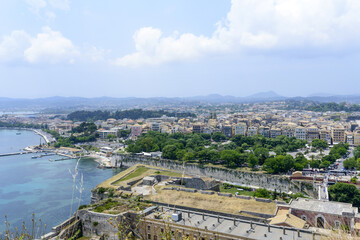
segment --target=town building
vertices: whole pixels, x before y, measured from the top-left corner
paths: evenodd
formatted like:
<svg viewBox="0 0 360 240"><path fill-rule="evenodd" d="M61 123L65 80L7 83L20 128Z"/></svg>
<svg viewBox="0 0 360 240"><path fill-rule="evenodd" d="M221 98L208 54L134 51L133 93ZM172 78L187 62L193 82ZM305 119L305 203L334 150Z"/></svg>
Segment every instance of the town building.
<svg viewBox="0 0 360 240"><path fill-rule="evenodd" d="M295 199L297 200L292 200L289 205L281 205L281 204L277 206L277 211L287 209L289 213L302 219L311 227L323 228L332 229L338 229L343 226L348 226L351 231L359 230L360 224L360 217L358 212L358 208L352 206L352 204L339 202L300 198Z"/></svg>
<svg viewBox="0 0 360 240"><path fill-rule="evenodd" d="M223 133L226 137L231 138L233 135L233 129L231 125L225 125L222 127L222 131Z"/></svg>
<svg viewBox="0 0 360 240"><path fill-rule="evenodd" d="M335 126L332 130L332 138L333 144L342 143L340 142L345 143L346 140L345 135L345 128L342 126Z"/></svg>
<svg viewBox="0 0 360 240"><path fill-rule="evenodd" d="M142 127L139 125L134 125L136 126L132 126L131 129L131 138L134 139L135 139L142 134Z"/></svg>
<svg viewBox="0 0 360 240"><path fill-rule="evenodd" d="M282 130L280 128L274 127L272 128L271 128L270 132L271 138L275 138L282 135Z"/></svg>
<svg viewBox="0 0 360 240"><path fill-rule="evenodd" d="M241 123L236 124L234 127L234 135L241 135L246 136L247 132L247 127L246 123L241 122Z"/></svg>
<svg viewBox="0 0 360 240"><path fill-rule="evenodd" d="M318 139L320 138L319 133L319 128L316 126L310 126L306 128L306 139L310 144L314 139Z"/></svg>
<svg viewBox="0 0 360 240"><path fill-rule="evenodd" d="M299 126L295 128L295 138L301 140L307 140L306 136L307 136L306 128Z"/></svg>
<svg viewBox="0 0 360 240"><path fill-rule="evenodd" d="M254 126L250 127L249 127L247 132L247 136L254 136L258 134L258 127Z"/></svg>
<svg viewBox="0 0 360 240"><path fill-rule="evenodd" d="M161 123L157 122L152 122L151 125L151 131L153 131L160 132L161 128Z"/></svg>

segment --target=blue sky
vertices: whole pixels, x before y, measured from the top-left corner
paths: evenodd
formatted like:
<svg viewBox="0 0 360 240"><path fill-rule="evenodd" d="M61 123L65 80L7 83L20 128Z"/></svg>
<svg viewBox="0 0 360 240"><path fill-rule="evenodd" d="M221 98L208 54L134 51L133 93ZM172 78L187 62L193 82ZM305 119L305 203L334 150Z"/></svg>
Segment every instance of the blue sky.
<svg viewBox="0 0 360 240"><path fill-rule="evenodd" d="M155 96L178 97L201 95L216 93L224 95L245 96L258 92L271 90L286 96L306 96L313 93L357 94L360 87L359 73L360 15L360 0L250 0L196 0L151 1L141 0L126 1L64 0L1 0L0 6L0 97L21 97L30 98L54 96L72 96L95 97L101 96L124 97L151 97Z"/></svg>

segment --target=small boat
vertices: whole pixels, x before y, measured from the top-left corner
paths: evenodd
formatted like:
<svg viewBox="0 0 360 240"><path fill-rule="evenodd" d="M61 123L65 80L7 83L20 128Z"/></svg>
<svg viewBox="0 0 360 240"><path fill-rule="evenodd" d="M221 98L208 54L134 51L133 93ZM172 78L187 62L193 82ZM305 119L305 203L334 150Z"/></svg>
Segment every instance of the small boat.
<svg viewBox="0 0 360 240"><path fill-rule="evenodd" d="M16 135L21 135L21 133L19 132L17 132Z"/></svg>
<svg viewBox="0 0 360 240"><path fill-rule="evenodd" d="M49 159L50 162L54 162L54 160L53 159Z"/></svg>
<svg viewBox="0 0 360 240"><path fill-rule="evenodd" d="M37 156L33 156L30 158L34 159L39 158Z"/></svg>

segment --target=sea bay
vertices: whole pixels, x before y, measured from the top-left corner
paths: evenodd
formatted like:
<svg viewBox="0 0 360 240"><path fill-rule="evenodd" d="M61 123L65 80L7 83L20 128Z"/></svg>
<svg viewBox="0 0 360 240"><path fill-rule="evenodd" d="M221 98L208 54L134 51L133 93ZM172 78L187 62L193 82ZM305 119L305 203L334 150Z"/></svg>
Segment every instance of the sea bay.
<svg viewBox="0 0 360 240"><path fill-rule="evenodd" d="M77 209L79 205L86 204L90 202L91 191L96 185L121 171L116 169L101 169L97 168L97 163L92 159L74 159L62 161L53 161L64 157L56 156L47 156L39 157L42 154L29 154L0 157L0 220L2 223L0 226L0 231L4 231L5 227L5 214L9 222L14 226L20 226L22 221L29 222L34 212L37 219L41 219L43 223L47 224L46 231L65 220ZM18 152L27 146L40 144L40 137L31 131L6 130L2 129L0 132L0 153L5 153ZM74 185L73 176L77 164L78 171ZM34 156L39 158L31 158Z"/></svg>

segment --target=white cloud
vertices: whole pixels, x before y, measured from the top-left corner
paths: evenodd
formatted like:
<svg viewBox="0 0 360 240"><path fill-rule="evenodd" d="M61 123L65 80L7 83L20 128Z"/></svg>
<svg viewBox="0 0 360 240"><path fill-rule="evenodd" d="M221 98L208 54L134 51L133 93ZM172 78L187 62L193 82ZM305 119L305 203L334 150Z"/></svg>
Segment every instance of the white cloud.
<svg viewBox="0 0 360 240"><path fill-rule="evenodd" d="M46 10L45 16L47 16L50 9L57 9L61 10L66 11L70 10L70 0L25 0L25 1L28 5L31 11L37 14L39 14L40 10L42 9Z"/></svg>
<svg viewBox="0 0 360 240"><path fill-rule="evenodd" d="M70 10L70 0L48 0L50 6L57 9L64 10Z"/></svg>
<svg viewBox="0 0 360 240"><path fill-rule="evenodd" d="M44 8L48 5L47 4L45 0L25 0L25 1L29 6L31 11L36 12L34 13L38 13L40 9Z"/></svg>
<svg viewBox="0 0 360 240"><path fill-rule="evenodd" d="M311 50L320 48L332 50L337 49L343 50L347 48L358 47L360 38L360 0L354 0L237 0L232 0L232 5L225 21L220 21L211 37L202 36L186 33L181 35L163 36L161 30L149 27L139 29L134 35L136 52L124 56L113 61L114 64L122 66L157 65L165 62L198 58L214 53L225 53L242 50L252 50L266 52L287 49L306 49Z"/></svg>
<svg viewBox="0 0 360 240"><path fill-rule="evenodd" d="M104 61L106 52L103 48L99 48L88 44L85 44L84 49L85 54L85 59L94 62Z"/></svg>
<svg viewBox="0 0 360 240"><path fill-rule="evenodd" d="M76 57L80 55L80 53L70 40L62 36L61 32L54 31L48 27L44 27L42 33L37 34L36 38L32 38L30 47L24 51L24 56L27 61L31 63L37 63L41 62L50 63L66 62L73 63Z"/></svg>
<svg viewBox="0 0 360 240"><path fill-rule="evenodd" d="M55 20L56 16L56 14L54 12L50 11L46 11L45 15L47 20L48 24L54 20Z"/></svg>
<svg viewBox="0 0 360 240"><path fill-rule="evenodd" d="M24 55L24 50L30 46L31 44L30 40L31 40L30 36L24 31L19 30L21 31L14 31L8 36L3 37L2 41L0 43L0 61L3 62L8 62L19 59L22 59Z"/></svg>
<svg viewBox="0 0 360 240"><path fill-rule="evenodd" d="M0 44L0 62L10 62L16 60L24 60L30 63L43 63L74 62L75 58L79 56L80 53L70 40L62 36L61 32L54 31L48 27L44 27L42 33L38 33L36 37L32 37L23 30L15 30L8 36L4 36Z"/></svg>

